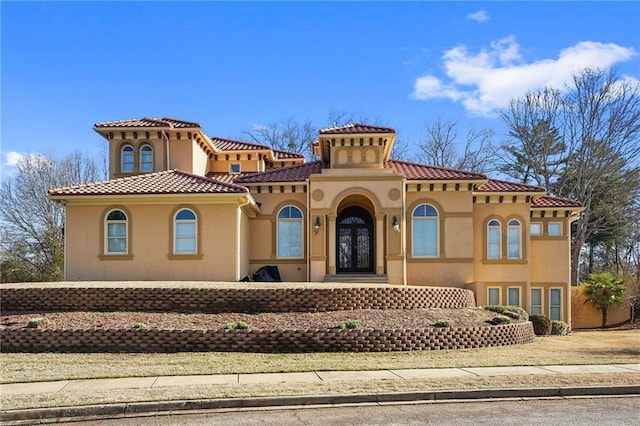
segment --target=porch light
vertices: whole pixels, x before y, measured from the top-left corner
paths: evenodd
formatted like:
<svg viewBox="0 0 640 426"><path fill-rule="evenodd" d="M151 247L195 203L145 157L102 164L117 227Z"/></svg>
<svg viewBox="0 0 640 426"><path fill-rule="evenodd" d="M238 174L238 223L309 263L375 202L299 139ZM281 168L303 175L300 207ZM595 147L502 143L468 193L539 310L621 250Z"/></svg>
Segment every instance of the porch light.
<svg viewBox="0 0 640 426"><path fill-rule="evenodd" d="M319 233L321 225L320 221L320 217L318 216L316 216L314 226L314 233L317 234Z"/></svg>
<svg viewBox="0 0 640 426"><path fill-rule="evenodd" d="M400 229L400 225L397 216L393 216L392 220L393 230L396 232L394 233L399 233Z"/></svg>

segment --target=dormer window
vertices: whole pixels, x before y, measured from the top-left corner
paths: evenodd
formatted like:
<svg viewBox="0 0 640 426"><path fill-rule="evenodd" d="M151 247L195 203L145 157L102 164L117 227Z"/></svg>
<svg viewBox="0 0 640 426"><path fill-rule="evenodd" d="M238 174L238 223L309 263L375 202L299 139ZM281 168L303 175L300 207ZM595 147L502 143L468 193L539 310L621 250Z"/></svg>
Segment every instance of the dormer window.
<svg viewBox="0 0 640 426"><path fill-rule="evenodd" d="M240 163L231 163L230 166L230 174L239 174L241 171L241 167Z"/></svg>
<svg viewBox="0 0 640 426"><path fill-rule="evenodd" d="M121 172L126 173L132 173L134 170L134 151L132 145L125 145L121 150Z"/></svg>

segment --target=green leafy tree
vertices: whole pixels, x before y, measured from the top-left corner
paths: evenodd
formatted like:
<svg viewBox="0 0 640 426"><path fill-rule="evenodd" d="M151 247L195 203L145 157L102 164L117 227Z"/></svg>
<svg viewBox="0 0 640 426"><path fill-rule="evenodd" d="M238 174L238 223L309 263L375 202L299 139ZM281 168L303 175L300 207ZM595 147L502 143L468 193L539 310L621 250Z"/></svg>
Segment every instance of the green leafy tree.
<svg viewBox="0 0 640 426"><path fill-rule="evenodd" d="M621 305L624 301L624 295L626 288L622 279L610 273L600 273L596 274L590 274L588 279L583 283L584 287L584 294L586 297L585 303L590 304L596 308L601 310L602 314L602 327L605 327L607 323L607 314L609 307L616 305Z"/></svg>

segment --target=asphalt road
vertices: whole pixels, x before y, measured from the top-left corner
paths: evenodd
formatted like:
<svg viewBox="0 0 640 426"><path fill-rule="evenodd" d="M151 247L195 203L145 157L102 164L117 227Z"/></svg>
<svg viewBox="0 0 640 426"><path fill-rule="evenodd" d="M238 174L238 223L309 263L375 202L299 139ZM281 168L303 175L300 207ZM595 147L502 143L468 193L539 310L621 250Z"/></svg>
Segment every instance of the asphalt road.
<svg viewBox="0 0 640 426"><path fill-rule="evenodd" d="M367 405L294 409L281 409L226 412L210 412L198 414L146 417L84 422L75 422L68 425L90 425L94 426L173 425L315 425L329 426L366 425L398 426L403 425L514 425L640 425L640 396L632 397L611 397L521 400L503 400L392 405Z"/></svg>

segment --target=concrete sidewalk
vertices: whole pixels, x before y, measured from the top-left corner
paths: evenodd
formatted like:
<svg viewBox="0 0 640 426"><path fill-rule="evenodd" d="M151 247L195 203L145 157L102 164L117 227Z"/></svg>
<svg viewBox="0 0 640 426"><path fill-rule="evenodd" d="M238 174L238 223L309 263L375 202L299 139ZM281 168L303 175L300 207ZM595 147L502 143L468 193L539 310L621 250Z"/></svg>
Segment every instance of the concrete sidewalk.
<svg viewBox="0 0 640 426"><path fill-rule="evenodd" d="M640 364L523 366L456 368L412 369L368 371L329 371L285 373L232 374L180 376L164 376L129 378L71 380L47 382L0 384L0 395L34 394L115 389L176 387L194 385L236 384L241 385L247 384L310 383L337 381L425 379L432 378L513 375L556 375L570 373L640 373Z"/></svg>

